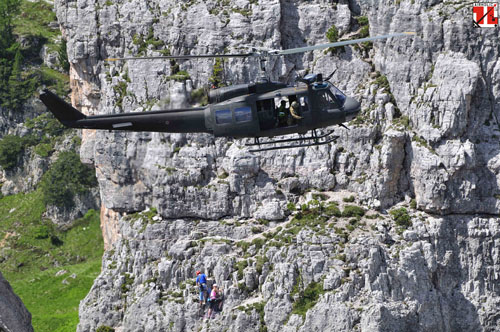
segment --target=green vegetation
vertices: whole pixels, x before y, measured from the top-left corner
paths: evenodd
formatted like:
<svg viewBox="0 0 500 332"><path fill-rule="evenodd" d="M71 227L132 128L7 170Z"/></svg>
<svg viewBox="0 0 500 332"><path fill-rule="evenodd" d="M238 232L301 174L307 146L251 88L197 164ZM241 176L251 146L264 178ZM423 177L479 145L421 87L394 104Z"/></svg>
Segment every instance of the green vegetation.
<svg viewBox="0 0 500 332"><path fill-rule="evenodd" d="M12 169L17 165L19 157L24 148L24 140L20 137L13 135L5 135L0 142L0 166L5 169Z"/></svg>
<svg viewBox="0 0 500 332"><path fill-rule="evenodd" d="M424 147L434 154L438 154L436 152L429 144L424 138L416 134L412 137L412 141L416 142L418 147Z"/></svg>
<svg viewBox="0 0 500 332"><path fill-rule="evenodd" d="M258 302L243 306L239 306L235 309L245 312L246 315L251 315L254 310L259 314L259 318L260 322L259 332L268 332L267 327L264 320L265 314L264 310L266 303L264 302ZM238 287L245 288L246 290L246 287L243 283L243 285L239 284ZM236 319L235 315L232 319Z"/></svg>
<svg viewBox="0 0 500 332"><path fill-rule="evenodd" d="M240 241L236 243L236 246L240 248L245 252L247 251L250 246L250 243L245 241Z"/></svg>
<svg viewBox="0 0 500 332"><path fill-rule="evenodd" d="M223 86L224 86L223 78L224 72L223 61L225 61L221 58L215 58L215 63L213 68L213 72L210 78L209 77L209 82L213 87L217 88Z"/></svg>
<svg viewBox="0 0 500 332"><path fill-rule="evenodd" d="M167 77L167 79L181 82L190 79L190 76L188 72L184 70L180 70L180 67L175 60L170 60L170 71L171 75Z"/></svg>
<svg viewBox="0 0 500 332"><path fill-rule="evenodd" d="M327 195L323 193L313 193L312 196L313 199L316 200L320 201L324 201L328 199L328 195Z"/></svg>
<svg viewBox="0 0 500 332"><path fill-rule="evenodd" d="M357 18L357 21L360 26L360 31L358 35L358 38L365 38L369 36L369 21L367 17L365 16L361 16Z"/></svg>
<svg viewBox="0 0 500 332"><path fill-rule="evenodd" d="M310 208L308 204L304 204L302 210L296 214L292 220L287 224L286 229L281 237L277 237L284 241L286 243L291 243L291 237L289 238L285 235L288 234L293 236L297 235L305 226L312 228L321 227L325 227L328 217L322 215L323 206L321 205Z"/></svg>
<svg viewBox="0 0 500 332"><path fill-rule="evenodd" d="M346 205L342 213L342 217L358 217L356 216L362 217L365 213L364 209L358 206L352 205Z"/></svg>
<svg viewBox="0 0 500 332"><path fill-rule="evenodd" d="M69 94L70 89L69 84L69 76L53 69L49 68L45 66L41 66L40 68L32 72L32 76L48 88L55 91L55 93L61 96L65 96ZM67 67L69 70L69 63L67 63Z"/></svg>
<svg viewBox="0 0 500 332"><path fill-rule="evenodd" d="M78 322L78 306L89 290L95 278L100 272L103 244L98 212L91 210L70 227L59 229L49 220L43 218L47 196L42 187L34 192L0 197L0 269L31 313L34 329L38 332L50 332L74 331ZM25 102L43 85L63 96L69 92L69 77L65 74L40 64L40 51L44 44L49 52L57 52L63 70L69 70L65 42L59 43L60 32L57 25L52 27L48 24L56 21L53 5L44 1L0 0L0 107L12 110L20 110ZM17 166L20 155L29 148L41 157L47 157L53 152L55 144L67 130L47 112L39 117L26 121L25 125L31 133L23 137L7 135L0 142L0 166L6 170ZM59 186L47 180L48 187L52 184L52 193L59 191ZM66 168L59 164L59 169L51 172L56 173ZM59 276L54 276L61 270L68 271ZM76 181L83 180L77 173ZM22 45L15 41L23 39ZM76 166L70 163L69 167Z"/></svg>
<svg viewBox="0 0 500 332"><path fill-rule="evenodd" d="M61 44L58 51L58 59L61 67L66 73L69 72L70 67L67 54L67 44L66 40L62 39Z"/></svg>
<svg viewBox="0 0 500 332"><path fill-rule="evenodd" d="M339 37L338 30L335 25L332 25L328 30L326 33L326 36L329 42L332 43L337 42Z"/></svg>
<svg viewBox="0 0 500 332"><path fill-rule="evenodd" d="M373 91L375 95L379 89L384 89L384 91L388 94L390 98L390 102L395 106L395 110L394 121L398 121L397 119L401 116L401 112L397 106L397 104L394 96L391 91L390 86L390 84L386 76L377 71L375 74L375 79L374 83L377 85L377 89ZM404 122L402 125L405 126ZM405 125L409 125L409 123Z"/></svg>
<svg viewBox="0 0 500 332"><path fill-rule="evenodd" d="M121 109L123 109L123 101L125 97L128 93L127 94L127 89L128 85L126 81L120 81L116 84L118 85L113 86L113 90L116 96L116 106L120 108Z"/></svg>
<svg viewBox="0 0 500 332"><path fill-rule="evenodd" d="M254 226L254 227L251 228L251 230L253 234L262 233L262 229L259 227Z"/></svg>
<svg viewBox="0 0 500 332"><path fill-rule="evenodd" d="M417 207L417 203L416 199L412 199L410 202L410 208L412 209L416 209Z"/></svg>
<svg viewBox="0 0 500 332"><path fill-rule="evenodd" d="M342 215L340 210L335 202L331 202L325 207L324 212L327 216L330 216L341 217L341 214Z"/></svg>
<svg viewBox="0 0 500 332"><path fill-rule="evenodd" d="M322 282L311 282L306 288L301 295L297 301L293 303L292 310L292 314L296 314L301 315L304 319L308 310L312 308L316 304L318 300L320 295L324 293L323 286Z"/></svg>
<svg viewBox="0 0 500 332"><path fill-rule="evenodd" d="M243 16L248 17L252 15L252 9L247 9L236 7L231 8L232 12L241 14Z"/></svg>
<svg viewBox="0 0 500 332"><path fill-rule="evenodd" d="M169 76L168 77L169 80L173 80L181 82L185 81L191 78L188 72L184 70L179 70L177 73Z"/></svg>
<svg viewBox="0 0 500 332"><path fill-rule="evenodd" d="M22 72L22 67L23 57L21 53L20 45L18 43L14 43L6 49L0 51L0 106L8 109L19 110L22 104L34 93L37 84L35 79L32 74Z"/></svg>
<svg viewBox="0 0 500 332"><path fill-rule="evenodd" d="M25 122L26 128L30 129L31 133L23 137L12 135L6 135L0 141L0 166L5 169L11 169L17 166L20 155L28 148L34 146L34 152L42 157L48 157L53 151L53 147L67 130L66 128L49 113L45 113L35 118L29 119ZM75 136L74 140L76 144L80 137Z"/></svg>
<svg viewBox="0 0 500 332"><path fill-rule="evenodd" d="M73 203L73 199L76 194L81 194L98 184L97 183L94 170L82 164L78 155L71 151L61 152L57 160L43 176L39 186L43 195L43 201L47 204L70 207Z"/></svg>
<svg viewBox="0 0 500 332"><path fill-rule="evenodd" d="M374 83L378 85L378 89L379 89L383 88L386 92L390 92L390 87L389 82L386 76L382 75L378 72L377 71L377 76Z"/></svg>
<svg viewBox="0 0 500 332"><path fill-rule="evenodd" d="M393 120L393 124L396 126L397 126L406 130L410 130L411 129L410 120L408 116L403 116L405 115L398 117Z"/></svg>
<svg viewBox="0 0 500 332"><path fill-rule="evenodd" d="M337 29L335 25L332 25L328 30L326 33L326 36L329 42L332 43L337 42L339 37L338 29ZM325 51L325 54L329 52L332 54L334 54L338 53L341 49L341 48L330 47L329 49Z"/></svg>
<svg viewBox="0 0 500 332"><path fill-rule="evenodd" d="M394 209L389 212L394 221L395 221L396 225L403 229L407 229L407 228L412 226L411 218L406 209L406 208L403 207L398 209Z"/></svg>
<svg viewBox="0 0 500 332"><path fill-rule="evenodd" d="M260 256L258 256L256 260L256 270L259 275L262 274L263 268L266 262L268 262L268 260L266 256L264 255Z"/></svg>
<svg viewBox="0 0 500 332"><path fill-rule="evenodd" d="M355 198L352 194L351 196L345 197L343 198L343 202L347 202L350 203L354 202Z"/></svg>
<svg viewBox="0 0 500 332"><path fill-rule="evenodd" d="M82 218L76 221L70 229L64 230L57 229L50 221L42 219L45 208L40 190L31 193L7 196L0 199L0 269L15 291L20 297L32 315L32 320L35 332L74 331L78 322L78 305L88 292L94 280L100 272L103 244L98 211L91 210ZM69 272L57 277L56 273L63 269ZM76 278L69 277L75 272ZM67 283L63 284L64 279Z"/></svg>
<svg viewBox="0 0 500 332"><path fill-rule="evenodd" d="M42 46L46 44L48 51L55 51L59 49L61 56L65 45L57 46L55 41L60 34L59 29L50 27L49 23L57 21L51 5L43 1L1 0L0 6L0 106L8 109L19 110L25 101L32 96L43 83L49 88L56 89L58 94L64 95L62 91L67 92L69 79L62 73L55 74L53 70L43 66L33 69L25 64L39 63L40 59L39 55ZM24 41L23 46L16 41L16 36L22 36ZM66 64L62 62L62 67L65 68Z"/></svg>
<svg viewBox="0 0 500 332"><path fill-rule="evenodd" d="M259 315L260 324L259 328L259 332L267 332L268 330L265 321L265 312L264 310L266 302L258 302L253 304L253 307Z"/></svg>
<svg viewBox="0 0 500 332"><path fill-rule="evenodd" d="M99 326L96 331L97 332L114 332L115 330L114 328L107 326Z"/></svg>
<svg viewBox="0 0 500 332"><path fill-rule="evenodd" d="M52 114L47 112L33 119L29 119L25 122L25 126L29 129L33 129L37 132L39 136L46 136L53 137L60 136L66 129L60 122L54 118Z"/></svg>
<svg viewBox="0 0 500 332"><path fill-rule="evenodd" d="M148 224L154 224L157 222L152 218L158 215L158 211L155 207L151 207L148 209L143 211L130 214L125 217L125 220L130 221L128 222L134 223L139 220L141 220L142 224L142 228L138 231L142 233L146 228ZM200 241L204 242L206 241L202 240Z"/></svg>
<svg viewBox="0 0 500 332"><path fill-rule="evenodd" d="M47 157L52 153L54 144L64 132L65 128L49 113L45 113L35 118L25 121L25 125L28 129L32 129L32 134L22 137L11 135L7 135L2 139L0 141L0 166L5 169L11 169L17 165L20 154L28 147L35 146L34 152L42 157Z"/></svg>
<svg viewBox="0 0 500 332"><path fill-rule="evenodd" d="M296 207L294 203L292 202L288 202L286 206L287 210L291 212L295 211L296 209Z"/></svg>
<svg viewBox="0 0 500 332"><path fill-rule="evenodd" d="M51 154L53 150L53 146L51 144L47 143L41 143L36 146L35 145L34 151L36 154L43 158L47 157Z"/></svg>
<svg viewBox="0 0 500 332"><path fill-rule="evenodd" d="M158 51L164 55L170 55L170 51L167 49L162 49L165 45L164 41L163 41L156 37L154 37L154 32L153 27L150 27L147 35L143 36L142 34L135 34L132 38L133 44L138 46L138 56L143 56L149 48Z"/></svg>
<svg viewBox="0 0 500 332"><path fill-rule="evenodd" d="M248 261L246 260L241 260L243 261L236 262L234 265L234 269L238 271L237 275L239 280L243 279L244 274L243 276L244 270L247 266L248 268Z"/></svg>
<svg viewBox="0 0 500 332"><path fill-rule="evenodd" d="M21 15L17 15L13 21L14 27L14 34L21 36L32 36L47 42L49 42L49 49L52 45L55 49L55 46L53 43L58 36L60 36L60 32L58 27L51 28L49 24L57 21L56 15L53 9L53 5L41 0L36 1L17 1L20 5L19 10ZM1 0L4 2L14 2L11 0Z"/></svg>
<svg viewBox="0 0 500 332"><path fill-rule="evenodd" d="M203 87L192 91L191 94L191 101L197 103L201 104L201 106L209 105L208 104L208 94L206 93L204 88Z"/></svg>
<svg viewBox="0 0 500 332"><path fill-rule="evenodd" d="M122 294L126 294L130 289L134 282L134 278L131 274L127 273L124 273L123 276L124 276L124 280L122 284L121 283L121 288Z"/></svg>

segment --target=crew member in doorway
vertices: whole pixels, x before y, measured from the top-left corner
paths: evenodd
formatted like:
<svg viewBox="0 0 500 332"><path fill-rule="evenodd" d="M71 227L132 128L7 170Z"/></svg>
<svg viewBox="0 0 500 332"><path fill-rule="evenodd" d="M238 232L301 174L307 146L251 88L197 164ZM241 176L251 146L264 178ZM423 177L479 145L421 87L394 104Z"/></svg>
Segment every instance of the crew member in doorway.
<svg viewBox="0 0 500 332"><path fill-rule="evenodd" d="M288 121L287 121L289 117L288 110L286 106L286 102L285 100L281 100L281 102L280 106L278 110L278 126L281 127L286 126Z"/></svg>
<svg viewBox="0 0 500 332"><path fill-rule="evenodd" d="M301 120L303 117L299 115L300 111L300 106L298 102L297 101L293 101L290 107L290 113L292 117L296 120Z"/></svg>

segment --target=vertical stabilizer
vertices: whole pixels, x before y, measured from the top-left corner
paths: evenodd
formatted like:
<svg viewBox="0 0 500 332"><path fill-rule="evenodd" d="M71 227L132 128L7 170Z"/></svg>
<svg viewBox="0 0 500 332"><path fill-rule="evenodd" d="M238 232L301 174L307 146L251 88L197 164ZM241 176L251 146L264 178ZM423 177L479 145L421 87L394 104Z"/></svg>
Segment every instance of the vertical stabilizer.
<svg viewBox="0 0 500 332"><path fill-rule="evenodd" d="M56 118L65 125L70 126L74 122L78 120L84 119L87 117L55 94L50 91L46 89L40 94L40 98L49 110L49 111L53 113Z"/></svg>

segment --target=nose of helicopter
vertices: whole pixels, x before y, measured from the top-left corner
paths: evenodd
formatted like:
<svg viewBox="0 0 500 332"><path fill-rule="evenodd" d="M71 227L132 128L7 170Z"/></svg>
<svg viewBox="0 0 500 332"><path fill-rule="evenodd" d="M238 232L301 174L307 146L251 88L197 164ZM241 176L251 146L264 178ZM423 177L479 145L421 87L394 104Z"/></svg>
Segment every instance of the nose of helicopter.
<svg viewBox="0 0 500 332"><path fill-rule="evenodd" d="M361 107L361 105L358 101L353 98L349 97L347 97L344 104L344 109L346 116L346 122L347 122L355 118L359 112Z"/></svg>

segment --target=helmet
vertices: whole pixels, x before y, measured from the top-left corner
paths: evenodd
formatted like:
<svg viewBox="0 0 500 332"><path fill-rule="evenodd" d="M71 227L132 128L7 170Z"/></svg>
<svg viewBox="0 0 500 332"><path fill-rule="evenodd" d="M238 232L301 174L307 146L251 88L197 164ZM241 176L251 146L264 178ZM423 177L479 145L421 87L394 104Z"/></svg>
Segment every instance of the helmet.
<svg viewBox="0 0 500 332"><path fill-rule="evenodd" d="M201 275L201 271L197 270L199 271L196 271L196 272L197 277L200 273Z"/></svg>

